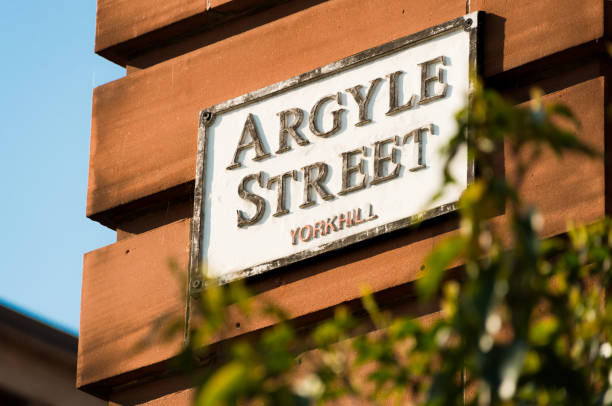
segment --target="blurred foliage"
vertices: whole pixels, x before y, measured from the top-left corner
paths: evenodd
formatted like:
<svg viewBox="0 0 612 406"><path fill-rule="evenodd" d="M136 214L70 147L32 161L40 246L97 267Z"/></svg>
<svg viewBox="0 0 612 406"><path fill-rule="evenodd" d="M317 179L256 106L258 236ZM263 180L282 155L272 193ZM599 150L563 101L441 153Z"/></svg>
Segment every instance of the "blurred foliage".
<svg viewBox="0 0 612 406"><path fill-rule="evenodd" d="M182 360L193 367L198 380L197 406L234 405L403 404L442 405L612 405L612 303L606 301L611 272L612 223L606 219L591 225L570 226L570 232L553 239L541 239L542 218L536 209L522 202L519 191L532 163L551 151L560 156L568 152L594 158L598 154L578 139L575 133L579 124L567 107L543 104L537 91L526 108L517 108L495 92L477 85L469 106L457 114L458 131L446 149L447 161L444 169L446 186L455 182L448 169L456 157L467 150L475 164L476 176L459 201L460 230L429 253L417 284L418 300L440 310L423 319L401 317L381 309L365 286L360 315L348 307L338 306L333 317L309 329L295 329L278 307L257 303L240 282L222 286L211 281L198 300L192 301L198 322L192 326ZM277 322L259 334L227 341L224 345L206 346L236 328L227 324L239 313L243 319L269 317Z"/></svg>

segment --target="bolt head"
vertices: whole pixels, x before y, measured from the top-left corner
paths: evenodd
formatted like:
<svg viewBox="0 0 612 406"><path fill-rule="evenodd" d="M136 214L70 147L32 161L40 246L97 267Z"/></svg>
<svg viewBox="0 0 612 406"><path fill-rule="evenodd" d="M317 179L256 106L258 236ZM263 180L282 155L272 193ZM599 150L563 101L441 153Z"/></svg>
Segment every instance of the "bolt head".
<svg viewBox="0 0 612 406"><path fill-rule="evenodd" d="M200 115L200 121L201 125L207 125L211 123L214 117L213 113L210 111L202 111Z"/></svg>

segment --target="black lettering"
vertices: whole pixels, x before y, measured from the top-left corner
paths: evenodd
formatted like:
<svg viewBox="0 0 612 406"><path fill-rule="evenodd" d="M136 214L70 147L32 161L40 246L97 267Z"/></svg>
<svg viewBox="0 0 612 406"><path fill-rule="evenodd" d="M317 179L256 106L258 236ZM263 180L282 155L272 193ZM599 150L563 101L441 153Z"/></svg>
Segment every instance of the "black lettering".
<svg viewBox="0 0 612 406"><path fill-rule="evenodd" d="M393 179L399 176L401 165L398 158L400 151L398 148L391 148L390 153L385 155L383 151L385 146L391 144L399 145L399 137L395 136L384 140L378 141L373 144L374 146L373 171L374 175L371 184L376 184ZM387 174L385 172L385 163L389 161L396 165L391 172Z"/></svg>
<svg viewBox="0 0 612 406"><path fill-rule="evenodd" d="M328 172L328 165L322 162L317 162L303 168L304 178L304 203L299 206L301 208L306 208L315 204L315 201L312 195L313 190L317 192L324 200L330 200L334 199L334 195L328 192L326 188L323 186L323 182L326 180ZM318 171L316 178L313 177L313 173L314 169Z"/></svg>
<svg viewBox="0 0 612 406"><path fill-rule="evenodd" d="M358 85L352 88L345 90L351 94L357 103L359 108L359 122L356 123L355 126L361 126L369 123L373 120L368 116L368 108L371 100L378 85L382 79L376 78L370 82L370 86L365 97L361 94L362 85Z"/></svg>
<svg viewBox="0 0 612 406"><path fill-rule="evenodd" d="M448 84L443 82L443 74L444 70L440 68L437 69L437 72L432 75L429 75L430 67L435 67L436 64L446 65L444 56L440 56L438 57L420 64L421 70L421 97L419 103L420 105L428 103L441 98L445 97L448 88ZM435 93L435 85L436 81L443 85L442 89L439 93Z"/></svg>
<svg viewBox="0 0 612 406"><path fill-rule="evenodd" d="M246 176L239 185L238 190L238 194L242 199L252 202L256 207L256 212L250 219L242 210L237 210L237 226L240 228L256 224L263 216L265 212L265 199L251 192L247 191L247 187L250 182L256 180L260 187L263 187L263 172L259 172L259 173Z"/></svg>
<svg viewBox="0 0 612 406"><path fill-rule="evenodd" d="M273 184L276 183L277 185L277 207L276 211L272 216L277 217L290 213L285 204L286 188L286 180L291 178L297 181L297 172L298 171L294 170L268 179L267 185L267 189L271 189Z"/></svg>
<svg viewBox="0 0 612 406"><path fill-rule="evenodd" d="M309 124L310 131L315 135L324 138L329 137L341 130L341 123L340 116L346 109L339 109L332 112L333 118L333 128L326 132L318 127L317 122L320 111L325 103L330 101L334 101L340 105L341 103L341 94L337 93L336 95L332 95L326 96L319 100L313 107L310 113Z"/></svg>
<svg viewBox="0 0 612 406"><path fill-rule="evenodd" d="M254 147L256 155L252 160L257 161L270 157L270 153L266 151L260 135L254 122L254 118L252 114L249 114L245 122L242 134L235 152L233 160L231 164L226 168L230 170L241 167L243 165L239 161L240 154L241 152Z"/></svg>
<svg viewBox="0 0 612 406"><path fill-rule="evenodd" d="M277 114L280 119L279 144L279 149L275 152L278 154L286 152L291 150L291 148L288 144L288 134L301 146L307 145L310 143L303 135L298 132L298 129L302 123L304 114L302 110L298 108L288 109ZM288 120L290 116L294 116L293 124L289 125Z"/></svg>
<svg viewBox="0 0 612 406"><path fill-rule="evenodd" d="M416 99L416 95L414 93L407 102L403 105L399 105L399 89L398 82L399 76L404 72L400 71L397 71L386 76L389 78L389 109L386 115L392 115L409 109L413 107L415 103Z"/></svg>
<svg viewBox="0 0 612 406"><path fill-rule="evenodd" d="M365 172L365 162L362 158L357 165L353 165L351 161L353 156L364 153L365 147L364 150L358 149L342 153L341 156L343 161L342 174L342 190L337 194L343 195L360 190L365 188L368 176ZM361 182L360 182L352 186L352 174L358 172L363 176Z"/></svg>

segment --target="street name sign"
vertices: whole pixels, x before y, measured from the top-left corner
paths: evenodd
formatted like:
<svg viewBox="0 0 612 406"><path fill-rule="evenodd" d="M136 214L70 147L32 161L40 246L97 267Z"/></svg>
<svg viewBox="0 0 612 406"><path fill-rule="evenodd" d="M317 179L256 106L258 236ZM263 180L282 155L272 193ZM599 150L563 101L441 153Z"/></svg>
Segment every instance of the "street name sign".
<svg viewBox="0 0 612 406"><path fill-rule="evenodd" d="M472 85L471 73L476 70L478 14L474 13L365 51L301 75L202 110L200 115L194 212L192 223L190 269L192 290L202 287L206 278L213 278L222 283L254 275L385 233L455 210L457 201L473 175L473 168L464 149L453 162L451 172L459 183L448 189L435 201L430 200L442 185L443 156L440 151L456 133L455 113L466 105Z"/></svg>

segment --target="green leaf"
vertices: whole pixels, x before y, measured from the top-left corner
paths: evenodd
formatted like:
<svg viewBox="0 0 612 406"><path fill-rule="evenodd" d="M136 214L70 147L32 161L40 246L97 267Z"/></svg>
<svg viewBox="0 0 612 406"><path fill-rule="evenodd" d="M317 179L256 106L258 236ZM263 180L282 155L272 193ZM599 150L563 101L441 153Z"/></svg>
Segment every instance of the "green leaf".
<svg viewBox="0 0 612 406"><path fill-rule="evenodd" d="M535 345L540 346L549 344L553 334L558 330L559 326L559 321L556 317L550 316L546 316L536 321L534 325L529 329L529 341Z"/></svg>
<svg viewBox="0 0 612 406"><path fill-rule="evenodd" d="M240 389L244 386L248 376L247 366L243 363L235 361L224 366L213 375L206 383L198 395L196 403L197 406L215 406L226 405Z"/></svg>
<svg viewBox="0 0 612 406"><path fill-rule="evenodd" d="M426 300L430 299L434 293L438 291L444 272L448 267L464 253L467 246L466 240L461 236L455 236L441 242L427 257L425 261L424 275L417 280L417 289L421 296Z"/></svg>

